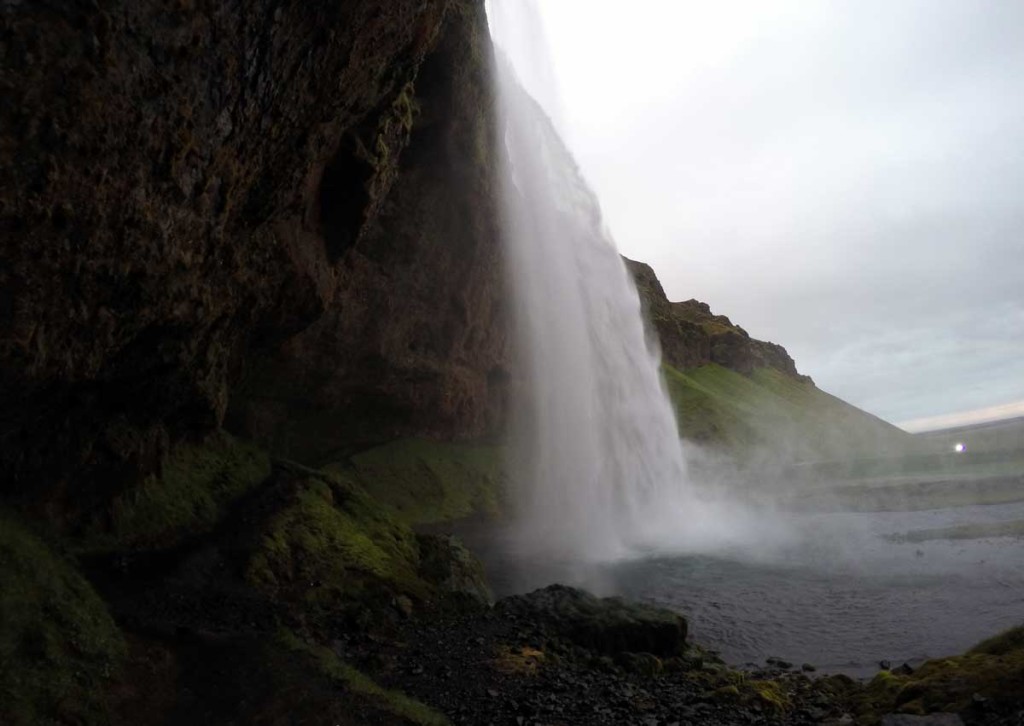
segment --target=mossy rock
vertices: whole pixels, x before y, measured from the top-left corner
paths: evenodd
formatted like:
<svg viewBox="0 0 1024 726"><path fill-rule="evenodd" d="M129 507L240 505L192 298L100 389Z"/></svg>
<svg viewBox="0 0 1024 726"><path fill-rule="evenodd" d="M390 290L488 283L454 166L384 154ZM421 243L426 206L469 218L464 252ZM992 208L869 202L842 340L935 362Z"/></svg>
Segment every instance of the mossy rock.
<svg viewBox="0 0 1024 726"><path fill-rule="evenodd" d="M102 601L89 584L70 564L57 555L39 538L9 516L0 512L0 684L0 722L14 726L51 723L100 723L106 720L105 690L120 667L125 653L123 638Z"/></svg>
<svg viewBox="0 0 1024 726"><path fill-rule="evenodd" d="M412 530L392 517L387 510L356 483L336 474L312 473L293 482L283 504L263 526L257 545L246 566L246 579L268 596L330 609L371 608L396 595L408 595L419 601L429 598L434 590L418 575L420 560L418 543Z"/></svg>
<svg viewBox="0 0 1024 726"><path fill-rule="evenodd" d="M562 585L552 585L528 594L505 598L496 605L499 611L526 617L543 627L550 636L566 639L585 649L613 656L622 653L647 653L660 657L680 656L686 649L687 622L683 617L671 611L647 605L632 603L616 598L598 598L584 591Z"/></svg>
<svg viewBox="0 0 1024 726"><path fill-rule="evenodd" d="M649 653L631 653L627 652L618 654L615 659L615 663L627 672L650 677L660 674L664 671L664 664L661 659Z"/></svg>
<svg viewBox="0 0 1024 726"><path fill-rule="evenodd" d="M928 661L910 675L901 675L882 670L868 685L852 696L859 722L866 724L876 724L884 714L896 712L916 715L940 712L960 712L972 705L975 694L995 702L1024 703L1024 628L1018 627L982 642L963 655Z"/></svg>
<svg viewBox="0 0 1024 726"><path fill-rule="evenodd" d="M254 444L241 441L223 432L217 432L201 443L186 443L174 448L164 460L159 474L145 478L139 484L115 497L107 511L94 522L83 539L79 549L89 553L170 547L188 537L204 534L212 529L221 518L225 507L270 476L270 458Z"/></svg>
<svg viewBox="0 0 1024 726"><path fill-rule="evenodd" d="M477 604L490 604L493 600L493 596L487 584L481 563L462 543L458 538L448 535L421 535L417 536L420 555L420 572L423 578L438 588L441 593L463 599L467 602Z"/></svg>
<svg viewBox="0 0 1024 726"><path fill-rule="evenodd" d="M778 682L770 680L752 680L747 683L750 691L752 701L779 713L787 712L792 706L791 699Z"/></svg>
<svg viewBox="0 0 1024 726"><path fill-rule="evenodd" d="M792 699L779 681L751 679L744 673L727 669L717 670L687 673L687 679L698 684L706 690L709 697L716 701L748 707L752 706L781 715L792 709Z"/></svg>
<svg viewBox="0 0 1024 726"><path fill-rule="evenodd" d="M495 445L439 442L420 439L401 439L352 456L350 464L330 465L327 470L352 473L368 492L392 509L397 519L410 524L424 524L455 520L477 514L496 516L500 513L502 493L504 489L503 457L501 448Z"/></svg>
<svg viewBox="0 0 1024 726"><path fill-rule="evenodd" d="M997 656L1002 656L1017 652L1024 651L1024 624L985 640L972 648L968 653Z"/></svg>

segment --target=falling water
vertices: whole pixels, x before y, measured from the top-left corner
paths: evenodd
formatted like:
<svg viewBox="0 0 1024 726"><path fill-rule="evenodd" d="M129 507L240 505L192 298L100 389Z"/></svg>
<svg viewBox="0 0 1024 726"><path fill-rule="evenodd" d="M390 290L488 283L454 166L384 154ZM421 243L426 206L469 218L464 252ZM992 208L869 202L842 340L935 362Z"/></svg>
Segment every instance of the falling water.
<svg viewBox="0 0 1024 726"><path fill-rule="evenodd" d="M602 221L598 203L546 113L526 90L511 67L526 69L523 80L551 95L535 62L545 54L534 52L531 66L515 57L517 40L537 38L538 18L530 3L505 1L497 13L493 5L488 8L492 32L500 49L496 70L508 164L505 174L505 227L507 264L515 303L518 361L524 384L516 403L512 472L520 494L519 539L524 547L556 557L597 560L614 558L646 543L655 521L680 523L688 496L686 469L673 412L660 377L659 356L647 343L637 290Z"/></svg>

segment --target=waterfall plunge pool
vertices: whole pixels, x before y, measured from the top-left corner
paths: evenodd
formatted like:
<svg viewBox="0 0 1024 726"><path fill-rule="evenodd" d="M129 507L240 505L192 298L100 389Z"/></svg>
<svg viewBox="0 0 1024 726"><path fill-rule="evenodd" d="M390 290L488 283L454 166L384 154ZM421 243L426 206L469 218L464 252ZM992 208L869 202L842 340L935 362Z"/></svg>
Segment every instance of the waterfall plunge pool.
<svg viewBox="0 0 1024 726"><path fill-rule="evenodd" d="M468 526L458 532L482 558L497 596L527 591L555 582L578 586L604 596L617 595L666 607L687 616L694 641L719 652L729 665L762 665L769 656L816 667L819 672L865 677L877 672L881 660L916 665L927 659L960 653L987 637L1024 622L1024 537L1013 535L972 539L927 538L922 541L901 541L899 535L972 525L1006 524L1024 521L1024 502L909 512L842 513L779 513L799 536L782 546L737 545L726 550L695 553L652 551L615 562L593 563L526 560L515 553L515 539L492 526Z"/></svg>

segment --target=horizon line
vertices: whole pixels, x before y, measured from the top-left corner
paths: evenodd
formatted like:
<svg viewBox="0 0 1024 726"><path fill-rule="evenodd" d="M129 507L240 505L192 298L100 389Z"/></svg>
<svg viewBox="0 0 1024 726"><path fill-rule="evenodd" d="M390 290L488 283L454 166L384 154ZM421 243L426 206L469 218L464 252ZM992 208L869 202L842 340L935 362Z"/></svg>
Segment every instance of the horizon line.
<svg viewBox="0 0 1024 726"><path fill-rule="evenodd" d="M1012 402L945 414L917 418L895 423L896 426L910 433L921 433L948 429L977 424L996 422L1024 416L1024 400Z"/></svg>

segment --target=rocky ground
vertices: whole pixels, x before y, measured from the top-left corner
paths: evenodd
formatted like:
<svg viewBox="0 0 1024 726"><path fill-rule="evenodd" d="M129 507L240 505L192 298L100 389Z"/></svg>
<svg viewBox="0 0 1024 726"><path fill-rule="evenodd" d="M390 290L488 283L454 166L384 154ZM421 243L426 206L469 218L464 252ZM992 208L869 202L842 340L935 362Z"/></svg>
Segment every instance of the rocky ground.
<svg viewBox="0 0 1024 726"><path fill-rule="evenodd" d="M635 724L639 726L669 726L673 724L846 724L861 723L906 724L1019 724L1024 722L1024 703L998 704L977 696L962 713L885 715L874 710L865 686L844 676L817 676L778 665L744 672L729 668L707 651L672 637L665 628L666 612L607 599L602 601L570 588L554 586L525 596L501 600L493 609L435 616L425 621L406 622L389 640L344 640L336 646L390 687L399 688L444 713L456 724L507 724L539 726L578 724ZM627 651L657 642L662 656ZM623 619L630 624L624 631L618 627Z"/></svg>
<svg viewBox="0 0 1024 726"><path fill-rule="evenodd" d="M387 506L367 491L367 481L395 481L430 462L439 471L469 465L469 452L438 445L401 457L389 446L390 472L367 456L319 470L268 457L251 445L226 435L183 449L165 464L163 476L115 499L108 518L68 539L0 512L0 723L18 726L43 723L151 726L170 724L506 724L518 726L720 724L983 724L1020 726L1024 713L1024 627L1007 632L959 656L928 662L916 671L884 670L869 682L800 671L779 661L761 670L735 670L689 639L686 619L665 609L599 597L558 585L491 603L479 563L454 537L414 531L398 504ZM422 500L429 513L459 511L454 502ZM941 718L947 721L893 721L908 718Z"/></svg>

